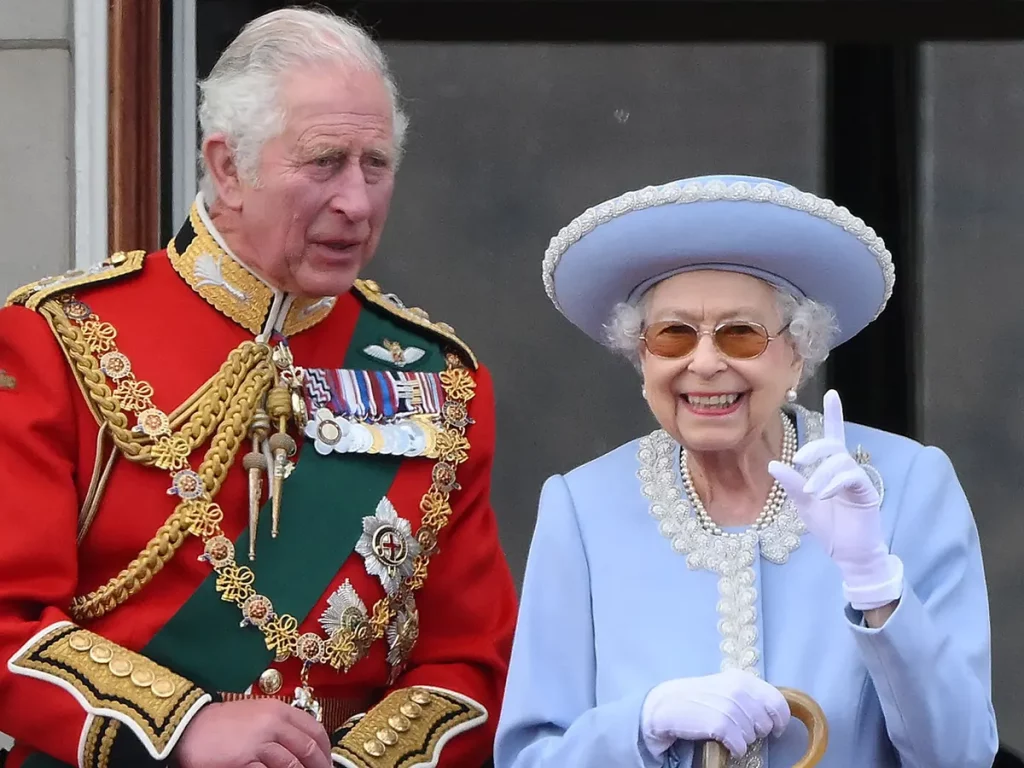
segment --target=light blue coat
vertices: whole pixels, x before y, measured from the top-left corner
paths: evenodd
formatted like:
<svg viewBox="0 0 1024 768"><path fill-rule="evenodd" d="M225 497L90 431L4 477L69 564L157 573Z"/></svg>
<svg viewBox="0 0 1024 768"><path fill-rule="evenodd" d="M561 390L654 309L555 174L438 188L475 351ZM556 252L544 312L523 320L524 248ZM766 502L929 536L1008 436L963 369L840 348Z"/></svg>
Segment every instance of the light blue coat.
<svg viewBox="0 0 1024 768"><path fill-rule="evenodd" d="M640 712L646 693L661 681L720 672L724 662L751 670L771 683L808 692L824 708L829 724L829 747L820 765L827 768L989 768L999 745L990 691L990 618L978 534L970 509L952 466L941 450L905 438L850 423L845 427L851 453L860 447L869 454L868 473L884 488L881 511L891 550L905 562L905 590L895 612L881 629L869 629L843 599L839 572L788 504L779 521L752 548L752 574L729 557L708 550L709 540L696 533L685 498L680 498L679 447L663 431L626 445L544 484L521 599L520 615L495 747L496 768L650 768L651 766L700 765L700 744L680 740L663 760L654 760L639 741ZM806 729L795 718L781 737L737 765L791 768L806 749ZM748 578L752 609L745 617L720 591ZM820 435L821 416L797 407L800 444ZM724 650L720 621L729 620L734 636ZM695 561L703 556L718 564L718 573ZM716 536L712 548L730 544Z"/></svg>

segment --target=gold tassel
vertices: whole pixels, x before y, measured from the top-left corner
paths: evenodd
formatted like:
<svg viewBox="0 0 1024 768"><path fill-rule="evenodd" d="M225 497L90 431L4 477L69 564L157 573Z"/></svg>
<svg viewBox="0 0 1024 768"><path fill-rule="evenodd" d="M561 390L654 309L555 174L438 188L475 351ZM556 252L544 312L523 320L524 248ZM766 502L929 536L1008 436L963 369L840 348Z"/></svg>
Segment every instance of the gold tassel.
<svg viewBox="0 0 1024 768"><path fill-rule="evenodd" d="M268 395L267 402L270 418L277 423L277 432L270 437L269 444L273 458L273 471L271 475L272 531L272 537L276 538L278 534L283 483L286 476L287 459L296 453L296 442L287 432L288 419L291 415L291 394L287 386L279 381Z"/></svg>
<svg viewBox="0 0 1024 768"><path fill-rule="evenodd" d="M243 468L248 472L249 490L249 555L250 561L255 560L256 554L255 550L258 527L259 514L262 500L262 475L268 470L267 460L263 453L261 444L266 439L270 426L269 416L261 409L257 411L250 427L250 435L252 439L252 450L243 457Z"/></svg>

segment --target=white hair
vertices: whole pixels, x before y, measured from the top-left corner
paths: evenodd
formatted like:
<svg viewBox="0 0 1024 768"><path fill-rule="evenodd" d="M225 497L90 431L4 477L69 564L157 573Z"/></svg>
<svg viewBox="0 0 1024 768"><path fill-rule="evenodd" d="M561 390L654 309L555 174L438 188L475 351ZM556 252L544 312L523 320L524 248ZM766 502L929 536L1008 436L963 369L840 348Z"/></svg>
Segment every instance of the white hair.
<svg viewBox="0 0 1024 768"><path fill-rule="evenodd" d="M801 384L811 378L818 367L826 360L838 329L834 312L826 305L810 299L797 296L773 286L780 316L784 324L788 324L787 333L797 354L803 363ZM638 370L640 365L639 348L651 292L650 288L634 304L620 303L615 306L605 327L607 346L628 359Z"/></svg>
<svg viewBox="0 0 1024 768"><path fill-rule="evenodd" d="M218 132L225 135L240 175L249 183L258 184L257 168L263 144L283 131L286 118L278 93L283 75L294 67L316 62L339 61L358 69L376 72L381 76L391 97L395 163L401 155L408 121L399 104L399 94L382 50L362 28L326 10L299 8L285 8L268 13L248 23L221 55L208 77L200 85L199 123L203 139ZM216 190L202 155L200 188L208 205L216 198Z"/></svg>

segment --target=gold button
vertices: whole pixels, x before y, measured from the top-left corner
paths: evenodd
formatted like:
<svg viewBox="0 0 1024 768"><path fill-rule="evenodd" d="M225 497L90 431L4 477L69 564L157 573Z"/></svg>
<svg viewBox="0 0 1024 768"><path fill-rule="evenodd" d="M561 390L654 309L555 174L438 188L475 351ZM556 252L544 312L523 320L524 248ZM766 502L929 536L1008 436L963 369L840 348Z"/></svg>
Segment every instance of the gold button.
<svg viewBox="0 0 1024 768"><path fill-rule="evenodd" d="M415 703L424 706L428 705L431 700L429 694L421 690L414 689L410 694L410 699Z"/></svg>
<svg viewBox="0 0 1024 768"><path fill-rule="evenodd" d="M259 682L259 687L264 694L273 695L279 692L283 685L283 678L280 672L276 669L267 669L260 675Z"/></svg>
<svg viewBox="0 0 1024 768"><path fill-rule="evenodd" d="M137 687L148 688L153 684L155 679L155 675L151 670L143 669L136 669L131 672L130 678Z"/></svg>
<svg viewBox="0 0 1024 768"><path fill-rule="evenodd" d="M113 675L120 678L128 677L133 672L133 664L129 659L121 657L111 660L108 667Z"/></svg>
<svg viewBox="0 0 1024 768"><path fill-rule="evenodd" d="M94 661L100 664L106 664L113 658L113 650L108 645L96 645L91 648L90 653L90 658Z"/></svg>
<svg viewBox="0 0 1024 768"><path fill-rule="evenodd" d="M118 252L111 255L109 259L110 264L116 266L124 263L127 259L126 255L122 252Z"/></svg>
<svg viewBox="0 0 1024 768"><path fill-rule="evenodd" d="M363 746L365 752L373 757L380 757L384 755L385 751L385 746L375 739L373 739L365 742Z"/></svg>
<svg viewBox="0 0 1024 768"><path fill-rule="evenodd" d="M380 293L380 286L376 281L372 280L365 280L364 285L367 290L373 293Z"/></svg>
<svg viewBox="0 0 1024 768"><path fill-rule="evenodd" d="M399 709L402 714L411 719L417 719L421 714L421 708L413 702L406 702L401 705Z"/></svg>
<svg viewBox="0 0 1024 768"><path fill-rule="evenodd" d="M385 745L390 746L396 744L398 740L398 736L396 732L390 728L383 728L376 732L377 739Z"/></svg>
<svg viewBox="0 0 1024 768"><path fill-rule="evenodd" d="M411 724L408 718L402 715L394 715L387 720L390 727L399 733L403 733L409 730L411 726Z"/></svg>
<svg viewBox="0 0 1024 768"><path fill-rule="evenodd" d="M76 651L83 652L90 650L93 645L93 640L89 635L83 632L79 632L70 636L69 643L70 647Z"/></svg>
<svg viewBox="0 0 1024 768"><path fill-rule="evenodd" d="M165 679L159 679L152 683L150 687L153 694L159 698L169 698L174 695L175 689L174 683L169 680L164 678Z"/></svg>

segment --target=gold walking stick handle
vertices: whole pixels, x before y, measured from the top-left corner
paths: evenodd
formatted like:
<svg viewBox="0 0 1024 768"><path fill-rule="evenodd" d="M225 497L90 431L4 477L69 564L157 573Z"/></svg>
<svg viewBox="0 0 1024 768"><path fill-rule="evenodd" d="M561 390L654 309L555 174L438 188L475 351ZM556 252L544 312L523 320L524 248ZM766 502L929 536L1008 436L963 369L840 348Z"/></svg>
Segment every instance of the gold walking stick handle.
<svg viewBox="0 0 1024 768"><path fill-rule="evenodd" d="M806 726L809 734L809 743L807 751L794 768L812 768L817 765L826 751L828 739L828 727L825 715L820 706L808 695L798 690L779 687L780 691L789 704L792 715ZM703 749L703 768L726 768L729 754L726 748L716 741L707 741Z"/></svg>

